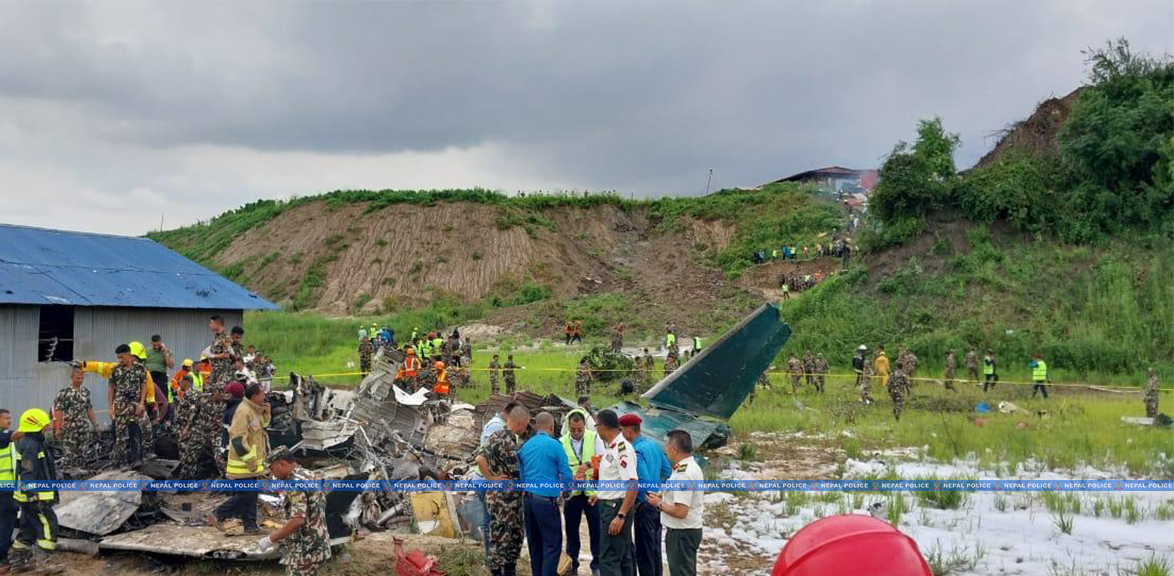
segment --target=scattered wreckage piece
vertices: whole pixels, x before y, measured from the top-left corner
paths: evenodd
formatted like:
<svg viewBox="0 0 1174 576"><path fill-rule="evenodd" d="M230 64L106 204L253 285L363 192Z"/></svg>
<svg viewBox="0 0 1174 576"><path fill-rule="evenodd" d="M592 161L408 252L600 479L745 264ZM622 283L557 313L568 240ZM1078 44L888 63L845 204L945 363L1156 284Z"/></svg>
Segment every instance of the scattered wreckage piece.
<svg viewBox="0 0 1174 576"><path fill-rule="evenodd" d="M263 553L259 551L253 538L227 536L216 528L205 526L191 526L168 523L159 523L142 529L107 536L99 542L100 551L112 550L154 553L206 559L245 560L264 560L277 558L281 552L274 550Z"/></svg>
<svg viewBox="0 0 1174 576"><path fill-rule="evenodd" d="M53 508L58 517L59 526L81 533L96 536L104 536L118 530L144 505L144 492L135 490L127 491L60 491L60 503ZM90 481L150 481L151 477L136 472L120 471L116 470L102 473L92 477Z"/></svg>

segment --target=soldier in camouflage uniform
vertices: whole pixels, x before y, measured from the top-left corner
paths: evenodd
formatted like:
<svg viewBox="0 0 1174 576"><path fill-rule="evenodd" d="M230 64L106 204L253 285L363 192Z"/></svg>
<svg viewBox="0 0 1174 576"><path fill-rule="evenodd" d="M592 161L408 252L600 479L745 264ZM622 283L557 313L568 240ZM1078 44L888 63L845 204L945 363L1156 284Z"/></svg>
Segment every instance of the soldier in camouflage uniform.
<svg viewBox="0 0 1174 576"><path fill-rule="evenodd" d="M491 361L487 367L488 371L491 391L491 395L495 395L499 393L499 387L498 380L500 368L499 355L494 354Z"/></svg>
<svg viewBox="0 0 1174 576"><path fill-rule="evenodd" d="M1152 418L1156 418L1158 414L1158 398L1159 382L1154 368L1150 367L1147 372L1149 377L1145 388L1144 401L1146 413L1146 417Z"/></svg>
<svg viewBox="0 0 1174 576"><path fill-rule="evenodd" d="M640 371L640 375L644 388L650 388L653 382L653 376L655 369L655 361L647 348L643 348L644 355L637 364Z"/></svg>
<svg viewBox="0 0 1174 576"><path fill-rule="evenodd" d="M808 386L814 387L815 362L810 350L807 350L802 360L802 369L805 376L805 379Z"/></svg>
<svg viewBox="0 0 1174 576"><path fill-rule="evenodd" d="M54 402L54 412L62 423L58 432L63 454L60 466L62 470L86 472L85 453L93 444L98 425L94 414L89 390L82 386L84 375L80 368L75 367L71 372L70 386L61 390Z"/></svg>
<svg viewBox="0 0 1174 576"><path fill-rule="evenodd" d="M664 362L663 369L663 376L668 376L677 369L679 361L677 354L671 349Z"/></svg>
<svg viewBox="0 0 1174 576"><path fill-rule="evenodd" d="M907 373L905 372L903 360L898 360L896 364L896 370L890 375L887 385L889 394L893 404L893 415L898 422L904 406L906 396L908 393L909 382Z"/></svg>
<svg viewBox="0 0 1174 576"><path fill-rule="evenodd" d="M515 576L525 529L521 490L491 490L486 492L486 506L490 517L486 564L492 576ZM482 447L477 450L476 459L482 475L489 481L520 481L519 449L527 437L529 414L525 407L517 407L507 415L506 426L493 433ZM521 439L515 434L523 434Z"/></svg>
<svg viewBox="0 0 1174 576"><path fill-rule="evenodd" d="M870 358L863 366L860 378L861 402L867 405L874 403L870 395L872 384L872 376L876 374L873 366L874 358Z"/></svg>
<svg viewBox="0 0 1174 576"><path fill-rule="evenodd" d="M202 453L210 447L219 470L223 472L225 464L225 456L221 448L221 439L223 435L225 406L227 398L224 388L235 376L236 363L239 359L231 337L225 329L221 316L213 316L210 321L210 327L214 334L208 355L212 369L211 374L205 380L200 398L199 421L193 434L191 443L196 453ZM194 476L180 476L185 479L193 479Z"/></svg>
<svg viewBox="0 0 1174 576"><path fill-rule="evenodd" d="M956 366L955 353L953 349L950 349L946 358L945 369L945 378L944 385L946 390L956 391L954 384L954 373Z"/></svg>
<svg viewBox="0 0 1174 576"><path fill-rule="evenodd" d="M120 345L116 350L119 360L118 365L110 372L109 383L113 404L112 414L116 432L116 436L112 459L117 467L128 467L142 457L143 431L141 427L142 418L145 413L145 403L146 383L149 376L144 366L136 361L128 345Z"/></svg>
<svg viewBox="0 0 1174 576"><path fill-rule="evenodd" d="M965 355L965 362L968 372L969 379L973 382L978 382L978 358L977 354L973 349Z"/></svg>
<svg viewBox="0 0 1174 576"><path fill-rule="evenodd" d="M623 344L624 325L621 321L613 330L611 336L610 347L612 352L618 354L621 352Z"/></svg>
<svg viewBox="0 0 1174 576"><path fill-rule="evenodd" d="M375 353L375 346L368 337L364 336L360 342L358 349L360 370L364 377L371 372L372 364L372 359Z"/></svg>
<svg viewBox="0 0 1174 576"><path fill-rule="evenodd" d="M179 379L179 387L174 407L174 422L180 455L178 471L180 478L191 479L198 468L198 461L199 453L192 449L192 435L198 420L199 413L198 394L194 391L192 378L190 374L186 374Z"/></svg>
<svg viewBox="0 0 1174 576"><path fill-rule="evenodd" d="M324 562L331 557L331 553L325 516L326 512L326 495L321 489L287 490L282 493L282 507L287 519L284 525L258 541L258 546L263 552L278 543L281 548L281 564L286 566L286 576L316 576ZM271 472L276 480L294 482L320 482L322 476L300 467L294 460L292 452L287 447L279 447L266 458Z"/></svg>
<svg viewBox="0 0 1174 576"><path fill-rule="evenodd" d="M590 385L593 378L592 372L585 358L580 361L576 376L575 381L576 397L590 396Z"/></svg>
<svg viewBox="0 0 1174 576"><path fill-rule="evenodd" d="M513 359L513 355L508 355L507 360L503 367L502 373L505 385L505 392L508 396L514 394L516 386L515 371L517 367Z"/></svg>
<svg viewBox="0 0 1174 576"><path fill-rule="evenodd" d="M828 362L821 352L813 361L813 368L816 388L820 393L824 393L825 389L825 380L830 368Z"/></svg>
<svg viewBox="0 0 1174 576"><path fill-rule="evenodd" d="M797 389L804 370L802 362L793 355L791 355L787 362L787 366L791 381L793 394L797 394Z"/></svg>

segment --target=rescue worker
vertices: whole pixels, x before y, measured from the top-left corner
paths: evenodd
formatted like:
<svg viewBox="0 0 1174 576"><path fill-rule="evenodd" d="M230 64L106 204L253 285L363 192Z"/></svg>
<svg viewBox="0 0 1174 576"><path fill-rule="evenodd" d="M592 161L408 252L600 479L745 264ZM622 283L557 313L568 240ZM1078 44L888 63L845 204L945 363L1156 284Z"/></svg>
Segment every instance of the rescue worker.
<svg viewBox="0 0 1174 576"><path fill-rule="evenodd" d="M944 385L946 390L956 391L953 381L954 379L954 372L956 367L955 352L951 348L948 352L945 363L945 380Z"/></svg>
<svg viewBox="0 0 1174 576"><path fill-rule="evenodd" d="M791 384L793 394L797 394L797 389L804 370L802 362L792 354L787 361L787 366Z"/></svg>
<svg viewBox="0 0 1174 576"><path fill-rule="evenodd" d="M668 376L676 370L679 362L675 347L670 349L668 355L667 355L663 365L663 375Z"/></svg>
<svg viewBox="0 0 1174 576"><path fill-rule="evenodd" d="M632 532L638 480L637 470L638 458L634 449L621 433L618 416L611 409L605 409L596 414L596 430L606 446L599 464L599 481L614 484L601 486L596 495L596 502L599 507L600 525L603 530L600 539L599 567L601 576L630 576L636 573L632 543ZM613 486L617 482L626 482L626 489L618 490Z"/></svg>
<svg viewBox="0 0 1174 576"><path fill-rule="evenodd" d="M405 350L405 356L404 360L396 374L395 381L400 383L405 386L409 386L415 382L422 365L420 360L416 355L416 350L411 346L407 346Z"/></svg>
<svg viewBox="0 0 1174 576"><path fill-rule="evenodd" d="M564 503L563 511L566 541L566 552L572 563L571 574L577 574L581 547L580 532L581 517L585 516L587 521L591 556L590 567L592 574L599 574L600 532L599 509L595 502L596 491L592 490L575 490L570 492ZM578 408L568 411L567 422L560 440L567 457L570 475L577 482L593 482L595 478L592 462L595 455L604 453L604 444L595 431L587 429L587 420L591 417L584 409Z"/></svg>
<svg viewBox="0 0 1174 576"><path fill-rule="evenodd" d="M375 347L369 338L364 336L360 341L358 348L360 371L365 378L371 371L373 354L375 354Z"/></svg>
<svg viewBox="0 0 1174 576"><path fill-rule="evenodd" d="M879 379L879 385L883 388L887 388L890 370L890 365L883 346L879 346L873 365L875 372Z"/></svg>
<svg viewBox="0 0 1174 576"><path fill-rule="evenodd" d="M1156 418L1158 414L1159 388L1159 381L1154 367L1151 367L1147 369L1148 379L1144 394L1144 401L1146 417L1152 418Z"/></svg>
<svg viewBox="0 0 1174 576"><path fill-rule="evenodd" d="M616 325L612 332L610 345L611 351L615 354L621 353L623 344L624 324L621 322Z"/></svg>
<svg viewBox="0 0 1174 576"><path fill-rule="evenodd" d="M12 542L12 537L17 525L17 506L13 499L14 490L16 486L18 460L16 454L16 443L22 434L10 431L12 417L9 410L0 408L0 574L9 573L9 552Z"/></svg>
<svg viewBox="0 0 1174 576"><path fill-rule="evenodd" d="M174 405L174 417L173 421L178 441L177 443L180 455L180 466L176 469L181 478L185 469L194 469L198 454L192 452L192 436L198 416L199 408L197 395L193 389L194 374L186 373L180 377ZM188 479L195 477L194 471Z"/></svg>
<svg viewBox="0 0 1174 576"><path fill-rule="evenodd" d="M166 406L160 406L156 387L153 380L147 370L145 397L144 402L145 410L139 417L139 426L142 436L142 459L154 458L154 429L153 424L157 422L159 415L166 411ZM146 371L145 361L147 357L146 349L141 342L134 341L128 344L136 363Z"/></svg>
<svg viewBox="0 0 1174 576"><path fill-rule="evenodd" d="M663 569L661 553L662 529L659 512L646 502L649 490L642 488L637 490L637 498L633 528L635 561L639 576L661 576ZM636 453L638 481L643 484L662 484L672 473L671 466L661 447L641 434L642 419L636 413L627 413L617 419L623 436L631 445Z"/></svg>
<svg viewBox="0 0 1174 576"><path fill-rule="evenodd" d="M190 376L189 382L193 385L189 389L188 393L198 392L194 387L195 382L198 377L198 374L191 359L184 359L179 370L172 376L169 385L169 401L173 404L178 400L181 387L181 381L184 376Z"/></svg>
<svg viewBox="0 0 1174 576"><path fill-rule="evenodd" d="M500 369L499 356L498 354L494 354L491 361L487 367L489 379L491 395L497 395L499 392L499 385L498 381Z"/></svg>
<svg viewBox="0 0 1174 576"><path fill-rule="evenodd" d="M992 350L988 348L986 354L983 359L983 370L984 378L983 391L985 392L994 388L999 378L997 371L997 359Z"/></svg>
<svg viewBox="0 0 1174 576"><path fill-rule="evenodd" d="M259 384L253 383L246 388L246 399L237 407L228 431L229 447L225 473L230 480L241 480L262 478L267 475L266 460L268 453L268 439L266 431L271 417L270 407ZM209 523L224 530L221 521L230 518L240 519L244 533L255 533L259 531L256 519L258 492L254 490L237 490L208 517Z"/></svg>
<svg viewBox="0 0 1174 576"><path fill-rule="evenodd" d="M978 382L978 358L977 354L973 349L967 352L965 358L965 362L968 372L968 379L973 382Z"/></svg>
<svg viewBox="0 0 1174 576"><path fill-rule="evenodd" d="M825 380L830 368L829 364L823 354L819 353L814 360L813 364L816 389L822 394L825 390Z"/></svg>
<svg viewBox="0 0 1174 576"><path fill-rule="evenodd" d="M852 367L856 376L856 380L855 384L857 388L861 387L864 376L865 356L867 349L866 345L861 344L858 348L852 362Z"/></svg>
<svg viewBox="0 0 1174 576"><path fill-rule="evenodd" d="M223 318L217 314L210 317L209 328L213 334L213 341L208 350L207 356L211 365L211 373L204 381L204 389L201 396L200 424L197 426L201 433L192 435L198 443L207 442L213 454L218 470L223 471L225 467L225 456L220 442L223 416L227 399L224 388L235 376L237 359L233 342L233 338L226 329Z"/></svg>
<svg viewBox="0 0 1174 576"><path fill-rule="evenodd" d="M114 349L119 361L115 363L88 361L75 361L73 365L80 368L84 372L93 372L108 379L107 405L111 407L110 412L115 431L115 444L111 457L114 464L119 467L128 467L142 459L143 433L140 424L146 410L145 401L149 377L146 370L131 353L130 345L122 344Z"/></svg>
<svg viewBox="0 0 1174 576"><path fill-rule="evenodd" d="M663 495L650 493L647 498L648 505L659 511L661 522L666 529L664 545L670 576L697 576L696 557L701 542L704 513L704 492L700 490L688 490L682 484L690 482L704 482L704 474L692 455L693 448L692 439L688 432L678 429L667 433L665 445L667 456L672 466L672 474L668 480L678 486L677 490L667 490Z"/></svg>
<svg viewBox="0 0 1174 576"><path fill-rule="evenodd" d="M422 360L430 359L431 353L433 333L429 333L419 342L418 349L419 355Z"/></svg>
<svg viewBox="0 0 1174 576"><path fill-rule="evenodd" d="M154 405L156 409L154 420L156 426L167 419L170 409L169 403L170 397L166 403L159 401L158 396L162 396L161 392L169 389L168 384L168 372L174 368L175 361L171 352L163 341L160 335L156 334L151 336L151 346L145 350L144 364L152 380L153 396L155 400ZM149 402L148 409L152 408Z"/></svg>
<svg viewBox="0 0 1174 576"><path fill-rule="evenodd" d="M500 485L486 493L486 505L490 516L489 547L486 564L492 576L515 576L525 528L523 517L523 499L521 490L512 490ZM518 403L506 416L506 427L492 434L484 446L478 449L476 459L480 474L488 481L501 483L520 480L520 464L518 453L521 442L518 435L525 435L529 424L529 409Z"/></svg>
<svg viewBox="0 0 1174 576"><path fill-rule="evenodd" d="M875 372L873 368L874 362L866 360L863 365L863 373L861 376L860 384L861 402L866 405L872 404L873 400L870 395L872 387L872 378Z"/></svg>
<svg viewBox="0 0 1174 576"><path fill-rule="evenodd" d="M435 373L436 382L433 386L432 391L437 397L448 397L452 391L449 381L447 369L443 361L436 361L433 365Z"/></svg>
<svg viewBox="0 0 1174 576"><path fill-rule="evenodd" d="M572 335L572 343L581 343L582 339L582 323L583 323L581 319L576 319L574 325Z"/></svg>
<svg viewBox="0 0 1174 576"><path fill-rule="evenodd" d="M896 369L891 376L887 378L887 386L889 394L893 404L892 408L895 419L899 421L903 408L908 388L908 375L905 373L903 361L899 359L896 364Z"/></svg>
<svg viewBox="0 0 1174 576"><path fill-rule="evenodd" d="M515 393L516 384L515 369L517 368L512 354L507 356L507 360L503 367L502 373L505 385L505 392L507 395L511 395Z"/></svg>
<svg viewBox="0 0 1174 576"><path fill-rule="evenodd" d="M435 360L438 357L444 354L443 347L444 349L445 340L439 333L433 334L432 345L432 354Z"/></svg>
<svg viewBox="0 0 1174 576"><path fill-rule="evenodd" d="M20 508L19 532L11 548L17 554L10 561L13 572L36 572L48 574L60 572L64 568L51 562L49 554L56 549L58 534L58 520L53 508L56 497L55 491L48 489L19 489L13 492L13 498ZM17 430L23 435L16 441L16 455L19 481L26 488L30 483L58 481L52 456L49 451L42 431L51 424L50 416L42 409L32 408L21 414Z"/></svg>
<svg viewBox="0 0 1174 576"><path fill-rule="evenodd" d="M816 370L814 358L810 350L806 350L802 362L802 367L807 385L810 387L815 387L814 376Z"/></svg>
<svg viewBox="0 0 1174 576"><path fill-rule="evenodd" d="M1034 399L1037 393L1041 393L1044 399L1048 399L1048 392L1046 384L1051 381L1048 372L1048 367L1041 353L1037 352L1034 355L1033 361L1027 365L1032 371L1032 377L1033 385L1032 398Z"/></svg>
<svg viewBox="0 0 1174 576"><path fill-rule="evenodd" d="M564 332L565 340L564 345L569 346L571 342L573 336L574 330L574 325L572 320L568 319L564 325Z"/></svg>
<svg viewBox="0 0 1174 576"><path fill-rule="evenodd" d="M589 365L586 357L584 357L579 364L575 379L575 388L577 397L586 396L590 396L590 386L593 379L593 374Z"/></svg>
<svg viewBox="0 0 1174 576"><path fill-rule="evenodd" d="M316 576L324 562L331 557L331 552L326 521L326 493L318 489L300 490L289 490L282 492L282 507L286 520L283 525L258 541L258 548L263 552L279 544L282 554L280 562L286 567L286 576ZM305 469L297 464L291 451L283 446L274 450L266 460L273 478L280 481L320 482L322 478L316 473Z"/></svg>
<svg viewBox="0 0 1174 576"><path fill-rule="evenodd" d="M519 450L520 477L524 487L523 502L525 529L531 567L531 574L535 576L558 576L558 564L562 548L562 535L559 502L562 491L561 486L567 485L572 477L567 457L560 442L553 437L555 422L554 417L548 412L540 412L535 419L535 433L523 443Z"/></svg>
<svg viewBox="0 0 1174 576"><path fill-rule="evenodd" d="M655 361L647 348L643 349L644 354L641 366L641 371L640 375L641 379L642 387L641 393L647 392L651 387L653 383L653 374L655 370Z"/></svg>
<svg viewBox="0 0 1174 576"><path fill-rule="evenodd" d="M63 450L61 469L75 476L83 476L86 472L85 453L93 444L99 428L93 409L89 390L83 386L84 374L80 368L74 367L71 371L70 386L61 390L55 400L53 406L54 434Z"/></svg>
<svg viewBox="0 0 1174 576"><path fill-rule="evenodd" d="M671 354L677 351L678 347L677 342L677 337L674 330L670 327L666 327L666 334L664 340L664 348Z"/></svg>

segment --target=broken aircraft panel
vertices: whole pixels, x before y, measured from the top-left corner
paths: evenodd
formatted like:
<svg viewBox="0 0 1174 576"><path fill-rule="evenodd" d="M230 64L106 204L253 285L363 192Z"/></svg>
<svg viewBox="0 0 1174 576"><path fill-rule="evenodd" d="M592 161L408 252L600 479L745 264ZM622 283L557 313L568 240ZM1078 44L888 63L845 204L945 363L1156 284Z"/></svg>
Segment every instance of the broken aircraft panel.
<svg viewBox="0 0 1174 576"><path fill-rule="evenodd" d="M120 528L143 505L144 493L136 490L127 491L60 491L60 503L55 506L59 526L72 530L96 536L103 536L111 533ZM90 479L94 481L151 481L150 477L134 472L114 470L99 474Z"/></svg>

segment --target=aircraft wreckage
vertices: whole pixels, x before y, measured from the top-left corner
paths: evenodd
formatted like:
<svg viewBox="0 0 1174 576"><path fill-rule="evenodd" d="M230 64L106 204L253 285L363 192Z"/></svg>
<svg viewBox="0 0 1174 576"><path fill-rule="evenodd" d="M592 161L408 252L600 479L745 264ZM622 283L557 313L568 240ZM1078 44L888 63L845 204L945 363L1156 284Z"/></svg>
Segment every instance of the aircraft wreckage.
<svg viewBox="0 0 1174 576"><path fill-rule="evenodd" d="M269 393L273 416L268 433L272 446L285 445L304 457L303 464L328 479L385 481L467 479L483 424L513 398L534 411L551 411L559 421L574 403L555 395L540 396L523 390L511 396L495 395L479 406L432 398L425 390L410 394L393 383L402 355L377 355L372 371L356 390L331 389L310 378L291 374L289 390ZM776 306L765 304L644 394L648 407L627 400L611 407L620 412L640 412L646 435L661 442L668 431L679 428L690 432L696 445L708 450L724 445L730 435L726 421L743 402L791 334ZM262 560L276 557L277 552L260 553L250 538L232 537L203 524L204 515L228 496L207 491L167 492L148 490L63 492L57 510L64 548L82 552L133 551L200 558ZM484 510L472 493L372 491L334 491L327 494L327 523L333 545L347 543L358 530L398 530L450 537L475 533ZM174 459L149 460L132 471L107 470L89 480L160 480L170 478L177 464ZM281 524L281 494L261 493L258 521L273 528ZM162 437L155 446L161 456L174 456L174 438ZM94 450L109 455L109 437ZM93 453L91 461L101 468L102 461Z"/></svg>

